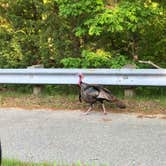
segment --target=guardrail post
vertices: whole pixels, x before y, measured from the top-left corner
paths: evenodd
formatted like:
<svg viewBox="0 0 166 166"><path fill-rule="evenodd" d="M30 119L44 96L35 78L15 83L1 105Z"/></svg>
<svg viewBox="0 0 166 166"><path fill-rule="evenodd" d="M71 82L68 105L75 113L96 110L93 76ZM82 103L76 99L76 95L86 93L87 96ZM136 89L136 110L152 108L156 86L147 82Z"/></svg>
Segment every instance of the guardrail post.
<svg viewBox="0 0 166 166"><path fill-rule="evenodd" d="M42 89L42 85L34 85L33 90L33 94L36 95L37 95L41 94ZM44 68L44 65L43 64L40 64L38 65L29 66L26 68L31 69L40 68Z"/></svg>
<svg viewBox="0 0 166 166"><path fill-rule="evenodd" d="M134 96L135 96L135 91L133 86L127 86L129 87L125 87L124 92L124 96L126 97L130 97L130 98ZM134 64L128 64L122 67L125 69L136 69L136 65Z"/></svg>
<svg viewBox="0 0 166 166"><path fill-rule="evenodd" d="M126 88L125 88L124 92L124 96L127 97L131 97L135 96L135 92L133 87L128 87Z"/></svg>

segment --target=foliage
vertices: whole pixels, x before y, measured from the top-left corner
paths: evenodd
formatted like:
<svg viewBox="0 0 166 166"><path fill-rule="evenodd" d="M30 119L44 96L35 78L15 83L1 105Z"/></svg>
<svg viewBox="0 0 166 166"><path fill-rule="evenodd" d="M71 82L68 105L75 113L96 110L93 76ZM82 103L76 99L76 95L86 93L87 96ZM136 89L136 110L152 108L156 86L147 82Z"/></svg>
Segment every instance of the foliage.
<svg viewBox="0 0 166 166"><path fill-rule="evenodd" d="M79 58L74 58L68 57L70 58L65 58L61 60L61 63L67 68L80 68L81 66L81 62L83 61Z"/></svg>
<svg viewBox="0 0 166 166"><path fill-rule="evenodd" d="M59 11L62 16L70 17L71 16L75 17L78 16L88 14L89 14L91 15L93 10L93 13L95 13L103 9L104 7L104 1L102 0L96 0L92 1L86 0L81 0L77 1L73 0L55 0L57 3L59 7Z"/></svg>
<svg viewBox="0 0 166 166"><path fill-rule="evenodd" d="M102 68L106 67L106 68L110 67L110 62L111 54L109 52L105 52L102 50L98 50L95 52L84 50L82 53L83 60L82 63L82 67L86 68L90 67L89 68L93 67L91 68Z"/></svg>
<svg viewBox="0 0 166 166"><path fill-rule="evenodd" d="M20 45L18 45L18 40L17 36L16 36L10 32L6 32L6 30L2 28L0 30L1 30L0 37L0 67L3 68L11 68L9 67L15 68L19 66L19 64L23 57L21 51Z"/></svg>
<svg viewBox="0 0 166 166"><path fill-rule="evenodd" d="M45 67L108 67L121 67L122 65L133 61L133 56L137 55L142 60L150 60L165 68L166 65L166 35L165 31L166 23L166 18L165 1L151 0L122 0L118 1L106 0L81 0L77 1L73 0L21 0L17 1L7 0L1 0L0 5L0 68L19 68L37 64L43 63ZM98 50L104 50L103 54L98 52Z"/></svg>
<svg viewBox="0 0 166 166"><path fill-rule="evenodd" d="M106 8L102 13L98 14L93 18L92 18L85 22L85 25L88 25L89 29L89 34L92 35L99 35L104 32L113 32L111 33L118 32L125 32L123 31L130 32L136 32L140 29L144 27L146 24L150 24L150 19L157 15L157 4L153 3L151 5L147 5L140 2L135 2L131 3L131 2L124 1L117 6L110 10L111 9Z"/></svg>
<svg viewBox="0 0 166 166"><path fill-rule="evenodd" d="M78 67L85 68L120 68L124 66L125 64L130 63L130 61L126 59L127 58L123 55L121 55L117 54L113 56L110 52L107 52L103 50L99 49L94 52L95 51L84 50L83 49L81 58L66 58L60 61L66 68L80 68Z"/></svg>

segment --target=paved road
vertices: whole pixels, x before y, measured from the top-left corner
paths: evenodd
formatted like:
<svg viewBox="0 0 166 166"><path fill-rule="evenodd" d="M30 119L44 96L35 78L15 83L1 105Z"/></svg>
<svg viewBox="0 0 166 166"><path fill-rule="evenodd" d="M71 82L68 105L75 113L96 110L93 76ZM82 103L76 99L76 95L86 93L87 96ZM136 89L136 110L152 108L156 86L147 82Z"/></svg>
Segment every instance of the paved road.
<svg viewBox="0 0 166 166"><path fill-rule="evenodd" d="M153 119L142 118L144 119L137 118L137 116L133 114L114 114L110 113L106 116L99 112L97 113L93 112L87 116L82 115L82 113L78 111L46 111L44 110L32 111L0 109L0 136L2 143L4 157L10 158L14 158L26 161L32 161L36 162L41 161L56 161L68 163L76 162L79 160L83 162L93 163L94 161L97 165L100 163L105 163L111 166L166 166L166 120L157 118Z"/></svg>

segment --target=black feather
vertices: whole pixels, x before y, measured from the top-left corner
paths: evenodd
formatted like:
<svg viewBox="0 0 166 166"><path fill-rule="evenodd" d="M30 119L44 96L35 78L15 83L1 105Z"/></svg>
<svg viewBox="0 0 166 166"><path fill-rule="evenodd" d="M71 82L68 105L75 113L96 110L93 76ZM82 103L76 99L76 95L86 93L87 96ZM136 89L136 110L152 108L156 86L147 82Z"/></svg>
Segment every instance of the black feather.
<svg viewBox="0 0 166 166"><path fill-rule="evenodd" d="M97 102L98 101L102 103L103 103L104 100L107 101L115 103L117 107L122 108L126 108L125 104L114 96L109 90L99 85L88 84L81 81L80 86L79 100L82 101L82 100L86 102L86 103L93 104Z"/></svg>

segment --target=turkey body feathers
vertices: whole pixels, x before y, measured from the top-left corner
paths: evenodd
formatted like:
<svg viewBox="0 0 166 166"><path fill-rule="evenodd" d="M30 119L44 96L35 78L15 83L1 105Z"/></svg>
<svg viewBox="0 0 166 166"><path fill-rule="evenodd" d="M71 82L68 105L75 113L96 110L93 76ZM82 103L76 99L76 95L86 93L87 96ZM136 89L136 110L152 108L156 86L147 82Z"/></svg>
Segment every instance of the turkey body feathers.
<svg viewBox="0 0 166 166"><path fill-rule="evenodd" d="M113 95L112 94L109 90L101 86L97 85L89 84L82 82L82 80L84 77L85 76L81 73L80 72L79 77L78 84L80 88L79 97L80 102L85 101L85 102L90 104L90 106L88 110L87 110L85 114L87 115L92 109L93 105L98 101L102 104L102 107L104 114L107 114L104 103L102 102L105 100L109 102L113 102L120 108L124 108L126 107L124 103L119 100Z"/></svg>
<svg viewBox="0 0 166 166"><path fill-rule="evenodd" d="M102 86L90 84L85 83L81 82L80 87L80 91L81 99L85 101L85 102L92 103L92 104L97 101L101 101L104 100L110 101L114 99L114 97L108 89L102 87Z"/></svg>
<svg viewBox="0 0 166 166"><path fill-rule="evenodd" d="M97 102L98 101L102 103L103 103L104 100L111 102L113 102L120 108L125 108L126 106L119 100L113 95L112 95L111 91L110 91L107 89L101 86L97 85L89 84L82 82L80 84L80 89L79 100L82 101L82 100L90 104L93 104Z"/></svg>

